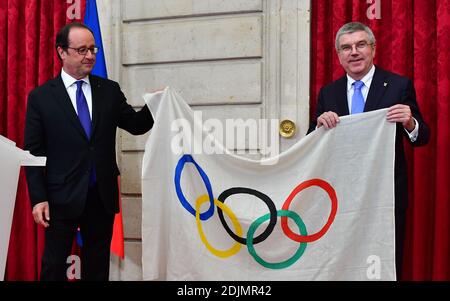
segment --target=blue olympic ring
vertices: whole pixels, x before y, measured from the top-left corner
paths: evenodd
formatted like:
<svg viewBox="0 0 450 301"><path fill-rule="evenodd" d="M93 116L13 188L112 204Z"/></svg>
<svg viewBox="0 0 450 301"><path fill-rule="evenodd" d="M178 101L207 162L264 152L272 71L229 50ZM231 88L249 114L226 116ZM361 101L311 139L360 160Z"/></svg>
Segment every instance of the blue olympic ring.
<svg viewBox="0 0 450 301"><path fill-rule="evenodd" d="M186 154L180 159L176 167L174 180L175 184L176 192L179 199L184 208L190 212L195 218L196 214L196 210L192 207L183 194L181 187L181 174L185 164L190 163L194 164L202 179L206 187L208 194L210 202L210 206L207 211L200 214L200 220L204 221L209 219L214 213L214 200L213 196L212 187L208 177L202 169L195 161L191 155Z"/></svg>

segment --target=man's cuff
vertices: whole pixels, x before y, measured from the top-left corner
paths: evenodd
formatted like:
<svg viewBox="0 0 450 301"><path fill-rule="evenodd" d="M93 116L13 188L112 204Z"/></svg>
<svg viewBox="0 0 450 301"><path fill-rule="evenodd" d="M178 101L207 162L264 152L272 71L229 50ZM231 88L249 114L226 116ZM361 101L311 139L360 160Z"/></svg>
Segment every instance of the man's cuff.
<svg viewBox="0 0 450 301"><path fill-rule="evenodd" d="M415 118L413 118L415 122L415 127L410 133L405 127L404 129L408 135L410 139L411 142L415 142L417 139L419 131L419 124Z"/></svg>

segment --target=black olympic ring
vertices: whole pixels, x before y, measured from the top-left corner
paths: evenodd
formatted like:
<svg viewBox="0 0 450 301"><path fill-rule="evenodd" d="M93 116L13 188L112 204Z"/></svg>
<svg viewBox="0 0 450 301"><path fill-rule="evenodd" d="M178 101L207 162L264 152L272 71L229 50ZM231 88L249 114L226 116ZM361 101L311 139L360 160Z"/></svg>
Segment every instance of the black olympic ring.
<svg viewBox="0 0 450 301"><path fill-rule="evenodd" d="M272 232L276 224L277 220L277 210L275 205L271 198L265 194L259 191L250 188L240 187L234 187L224 191L219 195L218 200L223 203L225 203L225 200L230 196L236 194L248 194L253 195L265 202L269 209L270 213L270 220L268 225L264 232L258 236L253 239L253 245L259 243L265 240ZM229 235L235 239L238 242L244 245L248 244L246 238L241 237L235 234L230 228L224 218L223 212L221 208L217 207L217 211L222 224Z"/></svg>

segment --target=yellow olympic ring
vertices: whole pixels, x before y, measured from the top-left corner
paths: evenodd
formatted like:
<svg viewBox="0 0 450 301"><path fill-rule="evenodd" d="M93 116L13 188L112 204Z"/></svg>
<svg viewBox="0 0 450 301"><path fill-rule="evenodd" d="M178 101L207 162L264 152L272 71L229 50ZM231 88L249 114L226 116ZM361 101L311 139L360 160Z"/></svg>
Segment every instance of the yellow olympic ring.
<svg viewBox="0 0 450 301"><path fill-rule="evenodd" d="M208 242L206 237L202 229L200 218L200 208L203 203L210 201L209 196L205 194L196 199L196 219L198 230L199 235L203 243L210 252L215 255L222 258L230 257L239 252L242 245L237 241L230 249L226 250L220 250L215 248ZM222 209L230 218L235 228L237 235L241 236L243 232L240 224L237 218L230 208L223 203L214 198L214 204L218 207Z"/></svg>

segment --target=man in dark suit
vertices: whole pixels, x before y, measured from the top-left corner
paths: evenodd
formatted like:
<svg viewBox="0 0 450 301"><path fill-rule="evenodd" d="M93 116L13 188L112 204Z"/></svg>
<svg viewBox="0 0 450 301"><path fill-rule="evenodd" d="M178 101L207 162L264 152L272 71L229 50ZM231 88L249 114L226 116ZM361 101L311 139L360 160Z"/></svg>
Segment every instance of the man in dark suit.
<svg viewBox="0 0 450 301"><path fill-rule="evenodd" d="M316 117L311 123L308 133L319 127L323 126L328 129L338 126L340 116L375 110L385 108L389 108L386 119L390 122L397 122L395 156L395 222L396 244L396 260L397 280L401 274L405 225L405 218L408 200L406 163L403 144L403 136L413 146L425 145L429 139L429 129L422 117L417 104L415 90L412 83L409 79L373 66L373 59L375 55L376 43L373 33L370 28L360 22L350 22L341 27L336 36L336 49L341 64L347 74L334 82L324 87L320 91L318 99Z"/></svg>
<svg viewBox="0 0 450 301"><path fill-rule="evenodd" d="M73 239L79 226L83 241L81 264L81 280L109 280L109 270L110 246L115 212L119 211L117 178L119 171L116 161L116 134L117 126L135 135L144 134L153 126L153 118L146 105L138 113L127 103L124 95L116 82L91 75L98 49L95 45L94 35L89 28L79 23L72 23L62 28L56 38L56 49L63 66L60 75L32 91L28 98L25 132L25 148L34 155L47 157L46 167L30 167L26 170L29 193L33 209L33 216L36 222L45 227L45 247L42 261L41 280L66 280L67 258L70 254Z"/></svg>

